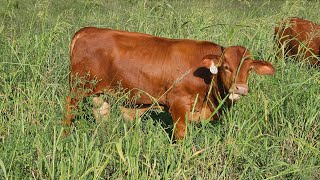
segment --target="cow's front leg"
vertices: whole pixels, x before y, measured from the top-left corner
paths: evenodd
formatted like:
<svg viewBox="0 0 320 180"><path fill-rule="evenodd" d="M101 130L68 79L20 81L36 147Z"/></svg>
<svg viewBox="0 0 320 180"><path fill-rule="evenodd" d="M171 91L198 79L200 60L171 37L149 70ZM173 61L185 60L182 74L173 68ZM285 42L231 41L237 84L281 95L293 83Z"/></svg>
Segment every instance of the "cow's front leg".
<svg viewBox="0 0 320 180"><path fill-rule="evenodd" d="M172 117L173 121L174 125L175 123L175 127L174 134L175 140L183 139L185 136L187 128L186 127L186 113L190 111L190 110L189 106L183 101L179 100L178 101L174 101L170 106L169 111Z"/></svg>

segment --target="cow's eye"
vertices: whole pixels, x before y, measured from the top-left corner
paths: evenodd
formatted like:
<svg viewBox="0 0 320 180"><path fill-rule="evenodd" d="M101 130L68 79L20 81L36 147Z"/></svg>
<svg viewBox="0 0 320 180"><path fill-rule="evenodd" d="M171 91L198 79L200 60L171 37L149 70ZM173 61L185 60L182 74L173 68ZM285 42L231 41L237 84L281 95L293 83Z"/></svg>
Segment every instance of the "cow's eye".
<svg viewBox="0 0 320 180"><path fill-rule="evenodd" d="M223 68L224 66L224 70L230 71L229 66L226 64L224 64Z"/></svg>

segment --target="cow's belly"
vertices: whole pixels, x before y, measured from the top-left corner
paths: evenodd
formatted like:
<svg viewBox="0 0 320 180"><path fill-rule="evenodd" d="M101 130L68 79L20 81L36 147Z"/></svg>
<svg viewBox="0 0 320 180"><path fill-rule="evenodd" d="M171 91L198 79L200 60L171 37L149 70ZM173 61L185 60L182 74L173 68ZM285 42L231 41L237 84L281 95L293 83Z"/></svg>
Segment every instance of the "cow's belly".
<svg viewBox="0 0 320 180"><path fill-rule="evenodd" d="M100 82L108 89L114 91L121 91L128 95L129 98L133 100L137 104L148 104L159 103L164 105L166 98L167 92L166 91L168 84L169 84L165 74L167 73L162 69L158 69L157 72L153 71L149 71L148 69L143 66L137 66L134 68L129 63L125 65L127 67L118 65L113 67L112 71L106 73L103 79L107 79L108 83Z"/></svg>
<svg viewBox="0 0 320 180"><path fill-rule="evenodd" d="M134 108L130 107L120 106L119 108L124 118L124 119L128 120L133 121L137 118L141 117L149 111L155 110L160 111L165 111L166 109L165 107L157 104L148 104L150 105L138 106L133 106ZM215 115L214 117L211 110L206 105L199 110L194 110L190 109L190 111L186 113L187 120L190 122L199 122L203 120L211 120L217 116ZM98 120L109 115L110 107L109 103L105 101L100 97L99 96L97 97L93 97L93 102L94 106L93 110L95 118Z"/></svg>

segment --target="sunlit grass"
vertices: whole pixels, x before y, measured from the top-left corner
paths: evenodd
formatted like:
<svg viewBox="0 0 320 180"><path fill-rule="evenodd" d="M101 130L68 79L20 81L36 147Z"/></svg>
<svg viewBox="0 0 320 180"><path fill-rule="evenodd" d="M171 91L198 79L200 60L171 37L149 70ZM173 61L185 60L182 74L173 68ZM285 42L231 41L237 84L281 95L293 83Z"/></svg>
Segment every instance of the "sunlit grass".
<svg viewBox="0 0 320 180"><path fill-rule="evenodd" d="M288 16L299 16L319 23L318 14L320 3L316 1L229 1L133 1L70 1L64 3L59 1L20 1L10 0L0 2L0 175L0 179L170 179L189 179L193 178L212 179L317 179L320 174L320 128L319 124L320 94L320 69L310 68L305 64L291 59L278 59L273 44L273 31L277 21ZM96 122L92 115L90 103L84 103L77 117L76 130L68 136L64 136L65 125L61 124L65 111L65 98L68 93L69 53L69 43L74 33L83 26L94 26L142 32L165 37L207 40L226 46L241 45L249 49L254 58L272 62L276 68L276 74L272 76L259 76L252 73L249 81L250 93L224 114L220 122L212 123L189 124L187 138L177 143L172 143L171 123L167 114L148 114L143 118L133 122L128 122L121 116L117 103L112 104L110 117Z"/></svg>

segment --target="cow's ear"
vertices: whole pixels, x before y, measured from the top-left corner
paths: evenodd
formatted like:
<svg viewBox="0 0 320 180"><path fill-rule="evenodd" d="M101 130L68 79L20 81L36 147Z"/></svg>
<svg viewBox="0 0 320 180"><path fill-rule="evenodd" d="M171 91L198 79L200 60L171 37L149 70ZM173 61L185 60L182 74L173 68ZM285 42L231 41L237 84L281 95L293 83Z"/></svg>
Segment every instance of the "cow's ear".
<svg viewBox="0 0 320 180"><path fill-rule="evenodd" d="M219 65L220 67L219 62L220 56L212 55L207 55L205 56L204 56L201 62L203 66L209 69L212 65L213 64L218 67Z"/></svg>
<svg viewBox="0 0 320 180"><path fill-rule="evenodd" d="M273 65L270 62L258 60L253 60L252 63L253 61L252 65L252 69L258 74L263 75L273 75L275 73L275 69Z"/></svg>
<svg viewBox="0 0 320 180"><path fill-rule="evenodd" d="M209 69L212 74L217 74L218 72L218 67L220 66L219 63L220 56L212 55L205 55L207 56L203 57L202 62L201 60L202 65L208 69Z"/></svg>

